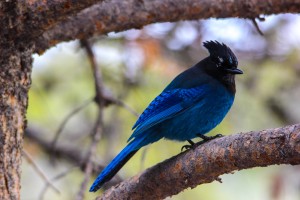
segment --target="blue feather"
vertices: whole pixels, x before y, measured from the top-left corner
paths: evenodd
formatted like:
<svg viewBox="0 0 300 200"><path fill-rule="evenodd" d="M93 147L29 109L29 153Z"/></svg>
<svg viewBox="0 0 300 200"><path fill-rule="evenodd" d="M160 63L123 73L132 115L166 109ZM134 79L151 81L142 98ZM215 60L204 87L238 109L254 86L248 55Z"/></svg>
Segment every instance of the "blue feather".
<svg viewBox="0 0 300 200"><path fill-rule="evenodd" d="M154 99L142 114L137 121L133 128L137 128L135 130L128 140L128 141L154 126L177 115L192 106L197 102L204 98L205 93L207 86L203 85L195 88L185 89L176 89L169 91L163 91L159 96Z"/></svg>
<svg viewBox="0 0 300 200"><path fill-rule="evenodd" d="M148 144L155 142L161 138L160 136L154 135L153 136L153 132L149 132L149 133L143 135L139 135L139 137L136 137L121 151L98 176L90 188L89 192L94 192L98 190L100 188L115 175L138 150L142 147Z"/></svg>
<svg viewBox="0 0 300 200"><path fill-rule="evenodd" d="M89 192L94 192L98 190L103 184L111 179L123 166L138 150L141 146L145 138L146 137L142 137L140 138L136 138L125 147L109 164L98 176L91 187L90 188Z"/></svg>
<svg viewBox="0 0 300 200"><path fill-rule="evenodd" d="M177 94L180 90L178 89L176 90L175 90L163 92L153 100L140 116L139 118L132 128L133 129L142 124L150 118L163 111L175 105L180 103L181 101L178 94Z"/></svg>

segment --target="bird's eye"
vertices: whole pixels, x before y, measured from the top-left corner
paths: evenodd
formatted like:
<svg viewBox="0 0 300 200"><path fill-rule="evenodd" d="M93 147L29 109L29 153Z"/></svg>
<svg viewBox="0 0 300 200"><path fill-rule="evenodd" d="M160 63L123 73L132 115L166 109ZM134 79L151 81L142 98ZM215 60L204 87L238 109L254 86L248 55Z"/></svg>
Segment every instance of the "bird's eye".
<svg viewBox="0 0 300 200"><path fill-rule="evenodd" d="M229 63L232 64L233 64L232 57L229 57Z"/></svg>

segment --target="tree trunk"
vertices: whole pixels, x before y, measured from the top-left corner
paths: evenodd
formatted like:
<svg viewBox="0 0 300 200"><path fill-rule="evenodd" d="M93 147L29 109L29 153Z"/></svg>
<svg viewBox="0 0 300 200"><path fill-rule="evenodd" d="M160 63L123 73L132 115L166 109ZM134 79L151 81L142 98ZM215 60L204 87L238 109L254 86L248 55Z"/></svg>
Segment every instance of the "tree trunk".
<svg viewBox="0 0 300 200"><path fill-rule="evenodd" d="M20 195L21 157L22 153L23 137L26 121L25 117L28 101L28 92L31 81L30 77L31 71L31 65L32 61L31 57L33 46L29 47L29 40L22 36L22 23L20 23L22 18L20 12L21 7L14 1L2 1L0 4L1 27L0 36L0 115L0 199L20 199Z"/></svg>
<svg viewBox="0 0 300 200"><path fill-rule="evenodd" d="M0 199L20 199L20 193L21 159L24 129L26 120L25 115L28 102L28 92L30 84L31 62L31 51L23 52L9 52L1 53L6 50L1 49L0 60L1 60L0 85L0 111L1 109L0 118L0 156L1 154L0 163Z"/></svg>

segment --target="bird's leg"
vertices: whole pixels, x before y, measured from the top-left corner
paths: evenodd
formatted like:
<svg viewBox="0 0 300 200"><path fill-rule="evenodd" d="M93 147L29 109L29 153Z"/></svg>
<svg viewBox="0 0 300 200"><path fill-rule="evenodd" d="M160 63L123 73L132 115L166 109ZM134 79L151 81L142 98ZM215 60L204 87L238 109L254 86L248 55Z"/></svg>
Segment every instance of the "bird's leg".
<svg viewBox="0 0 300 200"><path fill-rule="evenodd" d="M182 146L181 151L193 148L195 144L192 140L187 140L190 144L191 145L186 145Z"/></svg>
<svg viewBox="0 0 300 200"><path fill-rule="evenodd" d="M218 134L214 136L206 136L202 134L198 134L196 135L202 139L202 141L195 143L198 145L204 144L204 143L217 138L222 137L224 136L222 134Z"/></svg>

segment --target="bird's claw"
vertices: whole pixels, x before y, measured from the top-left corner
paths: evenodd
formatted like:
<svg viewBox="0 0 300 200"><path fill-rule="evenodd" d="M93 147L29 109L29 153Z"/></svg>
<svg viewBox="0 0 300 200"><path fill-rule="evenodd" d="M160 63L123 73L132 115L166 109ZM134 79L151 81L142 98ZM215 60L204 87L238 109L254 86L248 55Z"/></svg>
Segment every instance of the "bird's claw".
<svg viewBox="0 0 300 200"><path fill-rule="evenodd" d="M197 135L203 140L196 143L192 142L194 141L189 140L187 141L191 144L187 145L183 145L181 149L181 152L185 150L194 149L195 149L196 146L199 146L211 140L222 137L224 136L222 134L218 134L214 136L206 136L201 134Z"/></svg>
<svg viewBox="0 0 300 200"><path fill-rule="evenodd" d="M181 149L181 152L185 150L187 150L192 149L194 145L183 145Z"/></svg>
<svg viewBox="0 0 300 200"><path fill-rule="evenodd" d="M223 137L223 135L222 134L218 134L214 136L212 136L212 139Z"/></svg>
<svg viewBox="0 0 300 200"><path fill-rule="evenodd" d="M181 152L185 149L186 150L190 149L194 149L195 145L195 143L191 140L187 140L188 143L189 141L189 145L186 145L182 146L181 151Z"/></svg>

